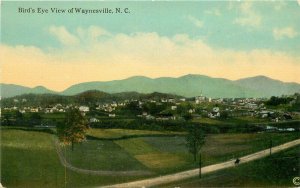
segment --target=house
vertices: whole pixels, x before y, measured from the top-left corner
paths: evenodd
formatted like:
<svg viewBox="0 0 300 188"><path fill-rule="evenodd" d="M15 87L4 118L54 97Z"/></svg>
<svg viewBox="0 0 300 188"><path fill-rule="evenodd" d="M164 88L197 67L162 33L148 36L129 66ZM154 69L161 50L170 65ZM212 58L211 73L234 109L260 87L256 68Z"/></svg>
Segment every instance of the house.
<svg viewBox="0 0 300 188"><path fill-rule="evenodd" d="M212 110L212 112L217 113L219 112L219 107L214 107Z"/></svg>
<svg viewBox="0 0 300 188"><path fill-rule="evenodd" d="M168 102L173 103L175 102L175 99L171 98L170 99L169 97Z"/></svg>
<svg viewBox="0 0 300 188"><path fill-rule="evenodd" d="M208 117L210 118L214 118L212 119L220 117L220 111L219 107L214 107L210 113L208 113Z"/></svg>
<svg viewBox="0 0 300 188"><path fill-rule="evenodd" d="M210 112L209 114L208 112L208 117L213 119L219 117L220 117L220 112Z"/></svg>
<svg viewBox="0 0 300 188"><path fill-rule="evenodd" d="M253 109L257 109L258 107L258 105L254 103L246 103L245 106L247 108Z"/></svg>
<svg viewBox="0 0 300 188"><path fill-rule="evenodd" d="M90 123L94 123L99 122L99 119L92 117L94 118L90 118Z"/></svg>
<svg viewBox="0 0 300 188"><path fill-rule="evenodd" d="M117 116L114 114L110 114L107 116L112 117L113 117L113 118Z"/></svg>
<svg viewBox="0 0 300 188"><path fill-rule="evenodd" d="M174 114L168 113L161 113L163 114L158 114L158 117L157 115L156 120L162 121L169 120L176 120L176 117L172 115Z"/></svg>
<svg viewBox="0 0 300 188"><path fill-rule="evenodd" d="M287 129L285 130L291 132L296 130L293 128L285 128Z"/></svg>
<svg viewBox="0 0 300 188"><path fill-rule="evenodd" d="M20 113L24 114L25 112L25 110L19 110Z"/></svg>
<svg viewBox="0 0 300 188"><path fill-rule="evenodd" d="M146 118L147 120L151 120L155 119L155 117L150 115L147 115Z"/></svg>
<svg viewBox="0 0 300 188"><path fill-rule="evenodd" d="M81 112L89 112L89 107L85 106L80 106L79 109Z"/></svg>
<svg viewBox="0 0 300 188"><path fill-rule="evenodd" d="M45 113L53 113L53 109L51 108L45 108Z"/></svg>
<svg viewBox="0 0 300 188"><path fill-rule="evenodd" d="M198 104L199 104L205 101L206 99L206 97L201 95L200 96L196 96L195 99L195 103Z"/></svg>
<svg viewBox="0 0 300 188"><path fill-rule="evenodd" d="M270 116L275 113L270 111L264 110L263 110L259 112L261 116L261 118L265 118Z"/></svg>
<svg viewBox="0 0 300 188"><path fill-rule="evenodd" d="M278 130L278 128L271 126L266 126L266 131L274 131Z"/></svg>
<svg viewBox="0 0 300 188"><path fill-rule="evenodd" d="M195 109L189 109L188 111L190 114L195 113Z"/></svg>

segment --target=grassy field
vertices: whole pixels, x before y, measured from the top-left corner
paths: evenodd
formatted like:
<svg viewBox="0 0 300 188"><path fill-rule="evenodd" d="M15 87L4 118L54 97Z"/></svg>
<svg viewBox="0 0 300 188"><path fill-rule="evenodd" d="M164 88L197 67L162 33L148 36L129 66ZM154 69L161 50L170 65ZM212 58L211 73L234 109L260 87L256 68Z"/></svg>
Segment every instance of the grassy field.
<svg viewBox="0 0 300 188"><path fill-rule="evenodd" d="M266 119L260 118L249 116L242 116L244 117L239 117L229 118L225 120L217 119L206 118L196 119L192 120L195 122L208 124L217 125L235 124L242 124L249 123L247 124L256 123L268 123L270 122L269 119L265 118Z"/></svg>
<svg viewBox="0 0 300 188"><path fill-rule="evenodd" d="M75 145L73 152L70 146L66 148L66 158L69 163L78 168L93 170L148 170L154 172L156 176L196 167L198 163L194 163L193 158L186 150L184 136L165 136L161 137L153 136L130 138L118 140L102 140L94 139ZM61 164L57 155L53 139L55 135L47 133L34 131L19 130L7 128L1 128L1 134L2 140L1 142L2 182L4 186L11 187L64 187L65 168ZM299 138L299 133L254 133L252 134L216 134L207 136L205 145L202 150L203 161L204 165L212 164L260 150L268 147L270 138L273 140L273 146L278 144ZM119 177L101 176L81 174L67 170L67 187L94 186L122 182L144 177ZM103 129L93 129L95 136L110 138L108 136L117 137L121 135L142 134L158 134L161 132L153 131L150 132L129 130L111 129L107 130Z"/></svg>
<svg viewBox="0 0 300 188"><path fill-rule="evenodd" d="M159 175L192 168L198 166L193 160L192 155L188 153L185 143L185 139L183 136L167 137L150 137L143 137L131 139L128 139L113 141L132 155L139 161L153 171L157 172ZM299 138L299 133L254 133L252 134L221 134L207 135L206 142L202 149L202 156L203 164L206 165L212 164L234 158L258 151L269 147L271 138L273 146L292 140Z"/></svg>
<svg viewBox="0 0 300 188"><path fill-rule="evenodd" d="M219 171L209 174L205 175L200 179L197 177L166 185L159 186L164 188L171 187L179 187L183 188L196 187L296 187L292 182L292 178L300 176L300 146L296 146L298 147L291 148L287 150L267 157L262 159L245 164L242 164L236 167L223 170Z"/></svg>
<svg viewBox="0 0 300 188"><path fill-rule="evenodd" d="M141 130L123 129L90 129L87 134L94 137L99 138L119 138L125 136L131 136L136 135L134 136L141 135L160 135L179 134L183 134L182 132L164 131L157 131Z"/></svg>
<svg viewBox="0 0 300 188"><path fill-rule="evenodd" d="M135 177L126 177L118 176L118 178L107 176L101 176L82 174L67 170L65 175L65 169L60 162L54 146L53 135L46 133L33 131L29 131L1 128L1 182L4 187L34 187L38 188L43 187L71 187L69 188L77 187L96 186L106 184L129 181L137 178ZM101 161L104 163L108 163L108 161ZM65 176L66 178L67 184L65 184Z"/></svg>
<svg viewBox="0 0 300 188"><path fill-rule="evenodd" d="M118 145L111 141L93 140L88 140L82 143L76 144L73 152L70 147L67 148L66 153L66 160L70 163L76 167L84 169L95 170L110 170L114 171L131 170L147 170L147 168Z"/></svg>

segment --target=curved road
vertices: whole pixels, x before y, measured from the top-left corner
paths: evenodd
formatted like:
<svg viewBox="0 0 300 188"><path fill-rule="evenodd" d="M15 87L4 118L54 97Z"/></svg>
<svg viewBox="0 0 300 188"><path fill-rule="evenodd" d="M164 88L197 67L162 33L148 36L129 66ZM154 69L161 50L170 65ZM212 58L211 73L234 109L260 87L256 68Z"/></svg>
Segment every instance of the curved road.
<svg viewBox="0 0 300 188"><path fill-rule="evenodd" d="M200 175L199 174L199 168L191 170L190 170L177 173L158 177L141 180L137 181L113 185L103 186L103 188L129 188L140 187L138 188L145 187L150 187L168 183L177 181ZM224 162L208 166L202 168L202 174L208 173L227 168L235 166L234 165L235 159ZM243 163L249 162L257 159L265 157L269 155L269 149L266 149L240 158L240 164ZM272 153L274 153L293 147L297 145L300 145L300 139L295 140L272 148Z"/></svg>

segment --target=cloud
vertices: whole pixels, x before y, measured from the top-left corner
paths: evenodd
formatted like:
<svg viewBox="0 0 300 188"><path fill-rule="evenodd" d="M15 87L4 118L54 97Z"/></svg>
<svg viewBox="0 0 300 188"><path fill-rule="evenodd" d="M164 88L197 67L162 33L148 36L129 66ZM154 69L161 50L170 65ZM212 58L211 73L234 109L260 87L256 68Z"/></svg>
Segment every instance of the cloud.
<svg viewBox="0 0 300 188"><path fill-rule="evenodd" d="M273 29L273 37L277 40L279 40L285 38L295 38L298 34L299 33L295 31L293 27L286 27L282 28L277 28Z"/></svg>
<svg viewBox="0 0 300 188"><path fill-rule="evenodd" d="M252 2L248 1L241 3L240 8L239 6L239 10L241 13L241 17L236 18L233 23L238 24L242 26L244 26L257 27L261 25L261 19L262 19L260 15L253 10L252 6Z"/></svg>
<svg viewBox="0 0 300 188"><path fill-rule="evenodd" d="M221 14L220 10L216 8L213 9L205 11L206 14L215 15L216 16L220 16Z"/></svg>
<svg viewBox="0 0 300 188"><path fill-rule="evenodd" d="M186 18L197 27L200 28L202 28L204 23L202 23L204 22L190 15L189 14Z"/></svg>
<svg viewBox="0 0 300 188"><path fill-rule="evenodd" d="M275 2L274 9L277 11L283 10L281 9L283 8L286 6L286 2L284 1L275 1L274 4Z"/></svg>
<svg viewBox="0 0 300 188"><path fill-rule="evenodd" d="M195 74L201 74L216 77L222 77L233 79L256 75L264 75L286 81L295 81L300 82L298 75L300 71L299 61L300 57L294 57L284 53L274 52L267 50L238 51L221 49L215 49L201 40L193 38L185 34L178 34L170 37L162 36L154 32L150 33L134 33L128 34L120 33L112 34L99 27L94 26L87 28L78 28L71 32L64 28L60 28L68 33L73 33L72 36L77 39L78 44L71 48L64 46L44 51L34 46L16 46L0 45L0 56L4 58L1 62L2 74L2 79L4 83L13 83L28 86L45 85L51 89L62 90L73 84L90 81L100 81L122 79L136 75L143 75L151 77L171 76L174 77L190 73ZM98 40L84 41L82 37L91 38L95 38ZM60 34L56 37L60 39Z"/></svg>
<svg viewBox="0 0 300 188"><path fill-rule="evenodd" d="M77 37L68 32L65 28L66 27L61 26L59 27L55 26L51 26L49 29L49 31L52 35L56 36L59 41L64 45L74 45L78 43L79 42Z"/></svg>

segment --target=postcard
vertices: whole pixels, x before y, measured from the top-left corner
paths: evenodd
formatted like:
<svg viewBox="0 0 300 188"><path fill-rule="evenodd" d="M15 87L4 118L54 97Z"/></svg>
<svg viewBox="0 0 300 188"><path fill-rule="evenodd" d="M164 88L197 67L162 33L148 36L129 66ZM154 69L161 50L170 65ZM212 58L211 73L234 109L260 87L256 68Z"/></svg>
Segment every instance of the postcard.
<svg viewBox="0 0 300 188"><path fill-rule="evenodd" d="M1 4L1 42L0 46L1 68L1 125L1 160L0 187L122 187L168 187L172 188L201 187L300 187L300 163L299 159L300 141L300 1L294 1L79 1L17 1L3 0Z"/></svg>

